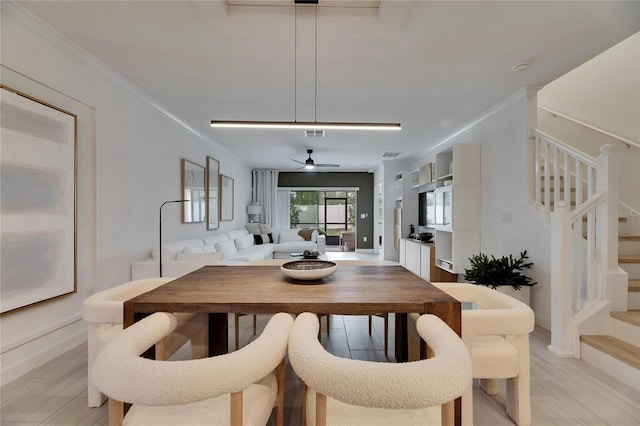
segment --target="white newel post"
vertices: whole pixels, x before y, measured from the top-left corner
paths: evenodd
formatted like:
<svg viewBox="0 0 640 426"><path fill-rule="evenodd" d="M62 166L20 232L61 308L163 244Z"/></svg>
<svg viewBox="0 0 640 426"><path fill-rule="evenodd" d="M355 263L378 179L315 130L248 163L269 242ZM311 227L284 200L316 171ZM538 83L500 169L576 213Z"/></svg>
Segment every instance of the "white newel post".
<svg viewBox="0 0 640 426"><path fill-rule="evenodd" d="M572 293L571 270L572 261L571 240L571 216L564 201L560 201L550 217L551 221L551 343L548 347L549 351L558 357L573 357L572 342Z"/></svg>
<svg viewBox="0 0 640 426"><path fill-rule="evenodd" d="M599 262L605 270L603 274L605 278L606 287L602 296L611 302L611 310L618 311L627 311L627 274L618 267L618 186L618 171L616 157L616 152L613 145L607 144L600 148L601 153L597 160L596 192L607 192L606 202L599 203L596 209L596 223L597 233L600 237L596 242L596 255Z"/></svg>

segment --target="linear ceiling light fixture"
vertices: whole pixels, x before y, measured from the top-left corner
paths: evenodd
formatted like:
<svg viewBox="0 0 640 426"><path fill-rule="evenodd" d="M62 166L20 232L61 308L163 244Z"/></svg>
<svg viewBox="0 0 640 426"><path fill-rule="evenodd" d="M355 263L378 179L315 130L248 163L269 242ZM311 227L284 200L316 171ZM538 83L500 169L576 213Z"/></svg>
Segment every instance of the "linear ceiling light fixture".
<svg viewBox="0 0 640 426"><path fill-rule="evenodd" d="M305 122L257 121L234 121L212 120L211 127L218 128L249 128L272 129L291 129L322 130L333 129L340 130L401 130L401 123L363 123L341 122Z"/></svg>
<svg viewBox="0 0 640 426"><path fill-rule="evenodd" d="M253 121L231 120L211 120L210 127L217 128L282 129L328 130L326 129L341 130L377 130L386 131L401 130L402 127L400 123L382 123L378 122L370 123L342 122L318 122L316 118L317 112L317 16L318 10L315 6L314 75L315 82L314 93L314 121L310 122L297 121L297 96L294 97L294 121L289 122L283 121ZM297 12L295 18L295 29L294 41L297 46ZM301 3L317 3L317 1L296 0L296 4ZM294 49L294 60L297 64L297 47ZM297 66L294 66L294 73L295 81L297 81ZM294 94L297 90L294 82Z"/></svg>

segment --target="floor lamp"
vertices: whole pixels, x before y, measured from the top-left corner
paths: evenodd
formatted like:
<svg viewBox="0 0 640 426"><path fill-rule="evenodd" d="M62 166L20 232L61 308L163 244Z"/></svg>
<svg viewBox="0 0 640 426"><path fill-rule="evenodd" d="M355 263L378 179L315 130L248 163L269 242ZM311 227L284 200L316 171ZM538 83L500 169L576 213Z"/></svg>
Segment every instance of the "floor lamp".
<svg viewBox="0 0 640 426"><path fill-rule="evenodd" d="M162 209L165 204L172 203L183 203L191 200L173 200L171 201L166 201L161 204L159 211L159 276L163 278L162 265Z"/></svg>

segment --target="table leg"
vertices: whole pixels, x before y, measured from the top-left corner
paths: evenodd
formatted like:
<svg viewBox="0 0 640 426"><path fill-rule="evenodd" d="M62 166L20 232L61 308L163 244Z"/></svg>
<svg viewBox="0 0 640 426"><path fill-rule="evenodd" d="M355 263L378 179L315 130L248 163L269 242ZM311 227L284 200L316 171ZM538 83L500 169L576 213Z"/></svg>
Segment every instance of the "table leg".
<svg viewBox="0 0 640 426"><path fill-rule="evenodd" d="M395 354L396 362L407 362L409 358L408 351L408 314L404 313L395 313Z"/></svg>
<svg viewBox="0 0 640 426"><path fill-rule="evenodd" d="M228 353L228 313L208 313L209 320L208 329L209 356L214 356Z"/></svg>

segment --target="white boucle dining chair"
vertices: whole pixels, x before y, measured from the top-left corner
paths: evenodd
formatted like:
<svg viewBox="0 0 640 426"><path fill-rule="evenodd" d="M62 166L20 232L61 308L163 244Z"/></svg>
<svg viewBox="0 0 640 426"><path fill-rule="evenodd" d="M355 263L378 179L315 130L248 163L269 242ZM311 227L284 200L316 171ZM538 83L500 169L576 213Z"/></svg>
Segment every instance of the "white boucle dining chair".
<svg viewBox="0 0 640 426"><path fill-rule="evenodd" d="M273 315L261 335L238 351L209 358L183 361L159 361L142 358L140 355L157 342L169 335L176 328L177 318L171 313L154 313L129 327L109 342L97 356L91 374L93 380L100 390L109 397L109 425L148 425L265 425L269 420L273 407L277 407L277 425L283 425L284 393L284 362L289 334L293 321L292 315L282 313ZM124 414L124 403L132 404L128 412Z"/></svg>
<svg viewBox="0 0 640 426"><path fill-rule="evenodd" d="M531 426L529 333L534 329L534 314L529 306L507 295L486 287L473 284L459 283L430 283L462 302L470 302L477 306L472 309L463 309L462 314L462 338L470 352L473 366L473 379L480 379L480 385L488 395L496 395L499 391L498 379L507 379L505 400L507 414L519 426ZM473 426L473 386L462 397L462 425ZM411 334L416 332L410 328L410 349L415 359L416 340ZM419 315L413 314L409 317L415 322Z"/></svg>
<svg viewBox="0 0 640 426"><path fill-rule="evenodd" d="M96 356L105 345L109 341L122 332L123 314L123 305L125 301L172 281L175 278L152 278L131 281L99 292L92 295L83 301L82 310L82 317L88 324L88 372L90 373ZM164 340L164 344L156 346L156 359L166 359L174 353L188 341L191 340L191 352L193 358L202 358L208 356L208 319L206 314L178 313L178 325L174 333ZM88 407L99 407L105 402L106 398L92 382L90 374L88 374Z"/></svg>
<svg viewBox="0 0 640 426"><path fill-rule="evenodd" d="M407 363L384 363L349 359L337 357L326 351L318 341L319 320L315 314L303 313L296 318L289 339L289 359L293 369L303 382L303 420L308 425L324 426L351 425L383 426L394 425L430 425L453 424L453 401L471 387L471 363L469 354L461 339L438 317L424 314L417 322L418 333L428 343L434 354L433 358Z"/></svg>

